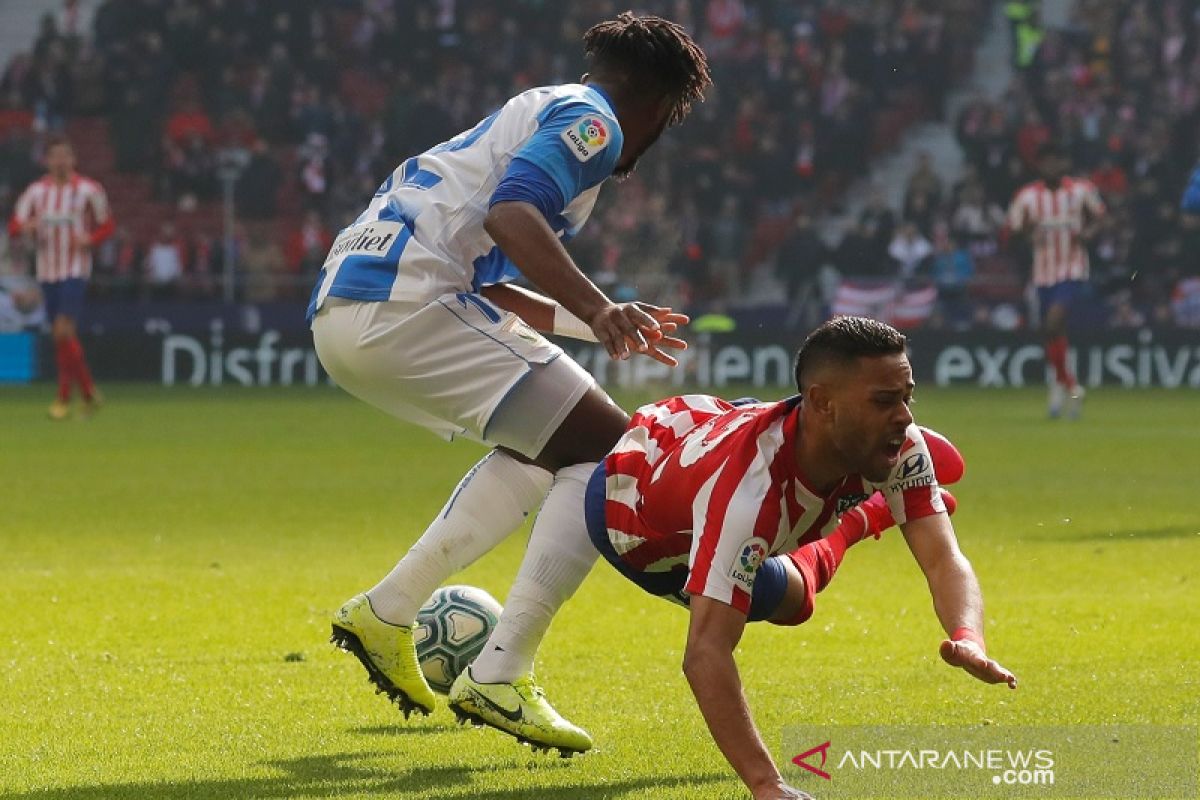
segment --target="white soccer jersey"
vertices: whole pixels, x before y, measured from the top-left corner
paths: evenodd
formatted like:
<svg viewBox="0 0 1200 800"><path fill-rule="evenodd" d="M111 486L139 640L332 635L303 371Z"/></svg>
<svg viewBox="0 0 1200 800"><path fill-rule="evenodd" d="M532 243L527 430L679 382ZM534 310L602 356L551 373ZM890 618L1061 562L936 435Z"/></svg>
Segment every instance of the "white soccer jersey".
<svg viewBox="0 0 1200 800"><path fill-rule="evenodd" d="M578 83L532 89L515 97L472 129L400 164L381 186L365 211L338 235L323 266L308 309L309 321L329 296L362 301L430 301L450 292L468 292L513 278L520 274L482 227L491 202L535 196L553 231L566 240L578 232L592 211L601 183L612 174L624 142L611 104L598 89Z"/></svg>
<svg viewBox="0 0 1200 800"><path fill-rule="evenodd" d="M1085 210L1094 216L1104 214L1104 205L1095 186L1088 180L1064 177L1057 188L1052 190L1041 180L1028 184L1016 194L1009 211L1009 226L1015 230L1033 228L1033 284L1037 287L1046 287L1067 281L1087 280L1089 276L1089 259L1082 237Z"/></svg>
<svg viewBox="0 0 1200 800"><path fill-rule="evenodd" d="M78 238L86 236L93 246L111 234L113 227L106 195L98 183L80 175L74 175L61 185L49 176L41 178L26 189L16 203L11 226L14 233L33 227L36 235L36 278L43 282L55 282L73 278L89 278L92 266L92 250L78 245Z"/></svg>

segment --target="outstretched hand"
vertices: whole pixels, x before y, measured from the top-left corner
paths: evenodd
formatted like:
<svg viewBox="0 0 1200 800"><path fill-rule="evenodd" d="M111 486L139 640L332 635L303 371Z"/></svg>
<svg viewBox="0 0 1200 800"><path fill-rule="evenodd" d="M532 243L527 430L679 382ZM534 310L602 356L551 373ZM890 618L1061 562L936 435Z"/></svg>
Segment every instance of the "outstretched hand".
<svg viewBox="0 0 1200 800"><path fill-rule="evenodd" d="M667 348L684 351L688 346L686 342L671 335L691 320L688 316L674 311L668 307L660 307L638 301L636 304L640 310L650 315L660 326L647 332L648 349L643 354L669 366L677 366L678 360L660 349Z"/></svg>
<svg viewBox="0 0 1200 800"><path fill-rule="evenodd" d="M686 342L671 335L682 325L688 322L689 318L666 307L659 307L646 303L630 303L610 304L602 309L589 322L595 336L613 359L624 359L629 357L631 350L670 366L676 366L679 362L662 348L681 350L688 348Z"/></svg>
<svg viewBox="0 0 1200 800"><path fill-rule="evenodd" d="M1015 675L994 660L989 658L977 644L968 640L947 640L941 643L939 652L943 660L951 666L959 667L977 679L989 684L1006 683L1012 690L1017 688L1017 680Z"/></svg>
<svg viewBox="0 0 1200 800"><path fill-rule="evenodd" d="M754 800L814 800L813 795L780 782L775 785L766 789L753 792Z"/></svg>

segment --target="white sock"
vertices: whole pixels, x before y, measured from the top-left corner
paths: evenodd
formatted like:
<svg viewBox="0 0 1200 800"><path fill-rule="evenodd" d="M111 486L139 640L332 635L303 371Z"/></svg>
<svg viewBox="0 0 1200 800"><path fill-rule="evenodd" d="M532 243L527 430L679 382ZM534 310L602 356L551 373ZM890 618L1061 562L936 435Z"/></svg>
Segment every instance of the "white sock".
<svg viewBox="0 0 1200 800"><path fill-rule="evenodd" d="M481 683L510 683L532 670L535 653L555 614L580 586L599 556L588 535L584 515L584 495L588 480L596 467L595 462L564 467L555 474L553 485L534 524L524 559L505 604L501 619L480 654L471 665L471 676Z"/></svg>
<svg viewBox="0 0 1200 800"><path fill-rule="evenodd" d="M1065 387L1055 379L1051 379L1048 390L1048 403L1049 407L1052 412L1058 412L1062 407L1067 394Z"/></svg>
<svg viewBox="0 0 1200 800"><path fill-rule="evenodd" d="M390 624L409 626L413 624L420 607L441 583L489 551L518 528L543 499L552 483L552 474L542 468L525 464L498 450L493 450L466 473L442 510L420 538L385 578L366 593L377 616Z"/></svg>

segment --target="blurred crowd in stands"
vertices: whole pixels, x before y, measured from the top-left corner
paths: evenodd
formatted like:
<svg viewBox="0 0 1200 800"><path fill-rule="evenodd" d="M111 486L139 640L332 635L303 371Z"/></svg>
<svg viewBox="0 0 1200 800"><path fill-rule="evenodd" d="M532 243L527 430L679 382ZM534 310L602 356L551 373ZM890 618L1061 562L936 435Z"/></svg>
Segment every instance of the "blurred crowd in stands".
<svg viewBox="0 0 1200 800"><path fill-rule="evenodd" d="M1016 264L1029 263L1020 243L1006 242L1001 215L1017 188L1032 177L1034 153L1043 142L1053 140L1067 146L1075 176L1090 179L1101 192L1108 212L1097 235L1089 243L1092 297L1080 311L1095 325L1137 328L1147 323L1199 327L1200 218L1181 213L1181 198L1200 151L1200 5L1182 0L1115 2L1111 0L1075 0L1069 25L1061 30L1042 29L1036 3L1011 3L1016 79L999 102L969 102L956 121L958 138L968 164L965 174L940 202L945 213L923 232L935 246L946 232L965 252L958 260L965 273L967 261L986 264L999 245Z"/></svg>
<svg viewBox="0 0 1200 800"><path fill-rule="evenodd" d="M902 206L893 210L877 190L839 243L831 249L814 233L809 216L800 214L777 263L794 285L804 279L793 272L795 264L825 261L843 277L860 278L866 286L896 280L911 287L935 285L938 299L921 323L957 329L982 326L1010 329L1029 325L1028 242L1009 237L1006 211L1016 191L1036 176L1037 148L1051 140L1063 144L1071 155L1072 175L1093 181L1108 208L1097 235L1088 244L1091 267L1090 295L1074 310L1077 325L1130 329L1148 324L1200 328L1200 218L1181 212L1180 200L1200 153L1200 7L1182 0L1124 2L1077 0L1066 29L1043 29L1037 2L1008 2L1015 78L999 100L976 98L965 104L953 122L966 166L953 182L942 181L923 153L905 188ZM825 306L837 298L826 292Z"/></svg>
<svg viewBox="0 0 1200 800"><path fill-rule="evenodd" d="M1069 142L1077 169L1100 184L1112 214L1092 248L1098 290L1111 300L1114 324L1170 320L1170 294L1181 278L1200 269L1196 226L1180 218L1178 198L1197 149L1200 72L1195 4L1080 0L1068 30L1042 31L1034 3L1009 3L1018 78L999 102L973 101L954 119L946 119L951 76L968 74L993 4L990 0L639 0L633 7L677 19L693 32L711 58L716 87L682 127L669 131L632 178L608 189L572 250L581 266L619 298L639 296L701 309L783 301L807 313L786 315L797 326L828 310L838 278L935 282L939 299L930 324L1020 326L1025 263L1004 235L1004 210L1016 186L1028 179L1032 149L1051 135ZM65 0L61 13L47 17L30 51L9 63L0 77L0 210L7 214L17 193L39 173L40 142L47 131L64 129L73 136L83 172L105 183L117 217L118 233L98 254L96 290L128 298L219 297L223 257L221 193L233 175L240 299L303 299L335 231L357 214L386 175L403 159L468 128L511 95L531 86L576 80L583 71L580 36L591 24L631 5L623 0L565 3L546 0L100 0L84 26L75 0ZM892 208L879 190L834 242L826 219L842 210L844 191L914 123L932 120L955 124L969 167L953 181L944 181L924 158L909 178L902 207Z"/></svg>

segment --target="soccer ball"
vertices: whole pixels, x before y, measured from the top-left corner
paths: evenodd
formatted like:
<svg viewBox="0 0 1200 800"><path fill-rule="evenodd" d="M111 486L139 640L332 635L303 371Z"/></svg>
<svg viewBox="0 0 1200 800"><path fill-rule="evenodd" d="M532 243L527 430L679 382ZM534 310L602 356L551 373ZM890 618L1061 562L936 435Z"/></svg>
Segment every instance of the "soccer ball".
<svg viewBox="0 0 1200 800"><path fill-rule="evenodd" d="M417 654L425 678L434 691L447 695L456 678L480 652L499 619L503 607L489 594L480 588L464 585L440 587L419 611L413 631Z"/></svg>

